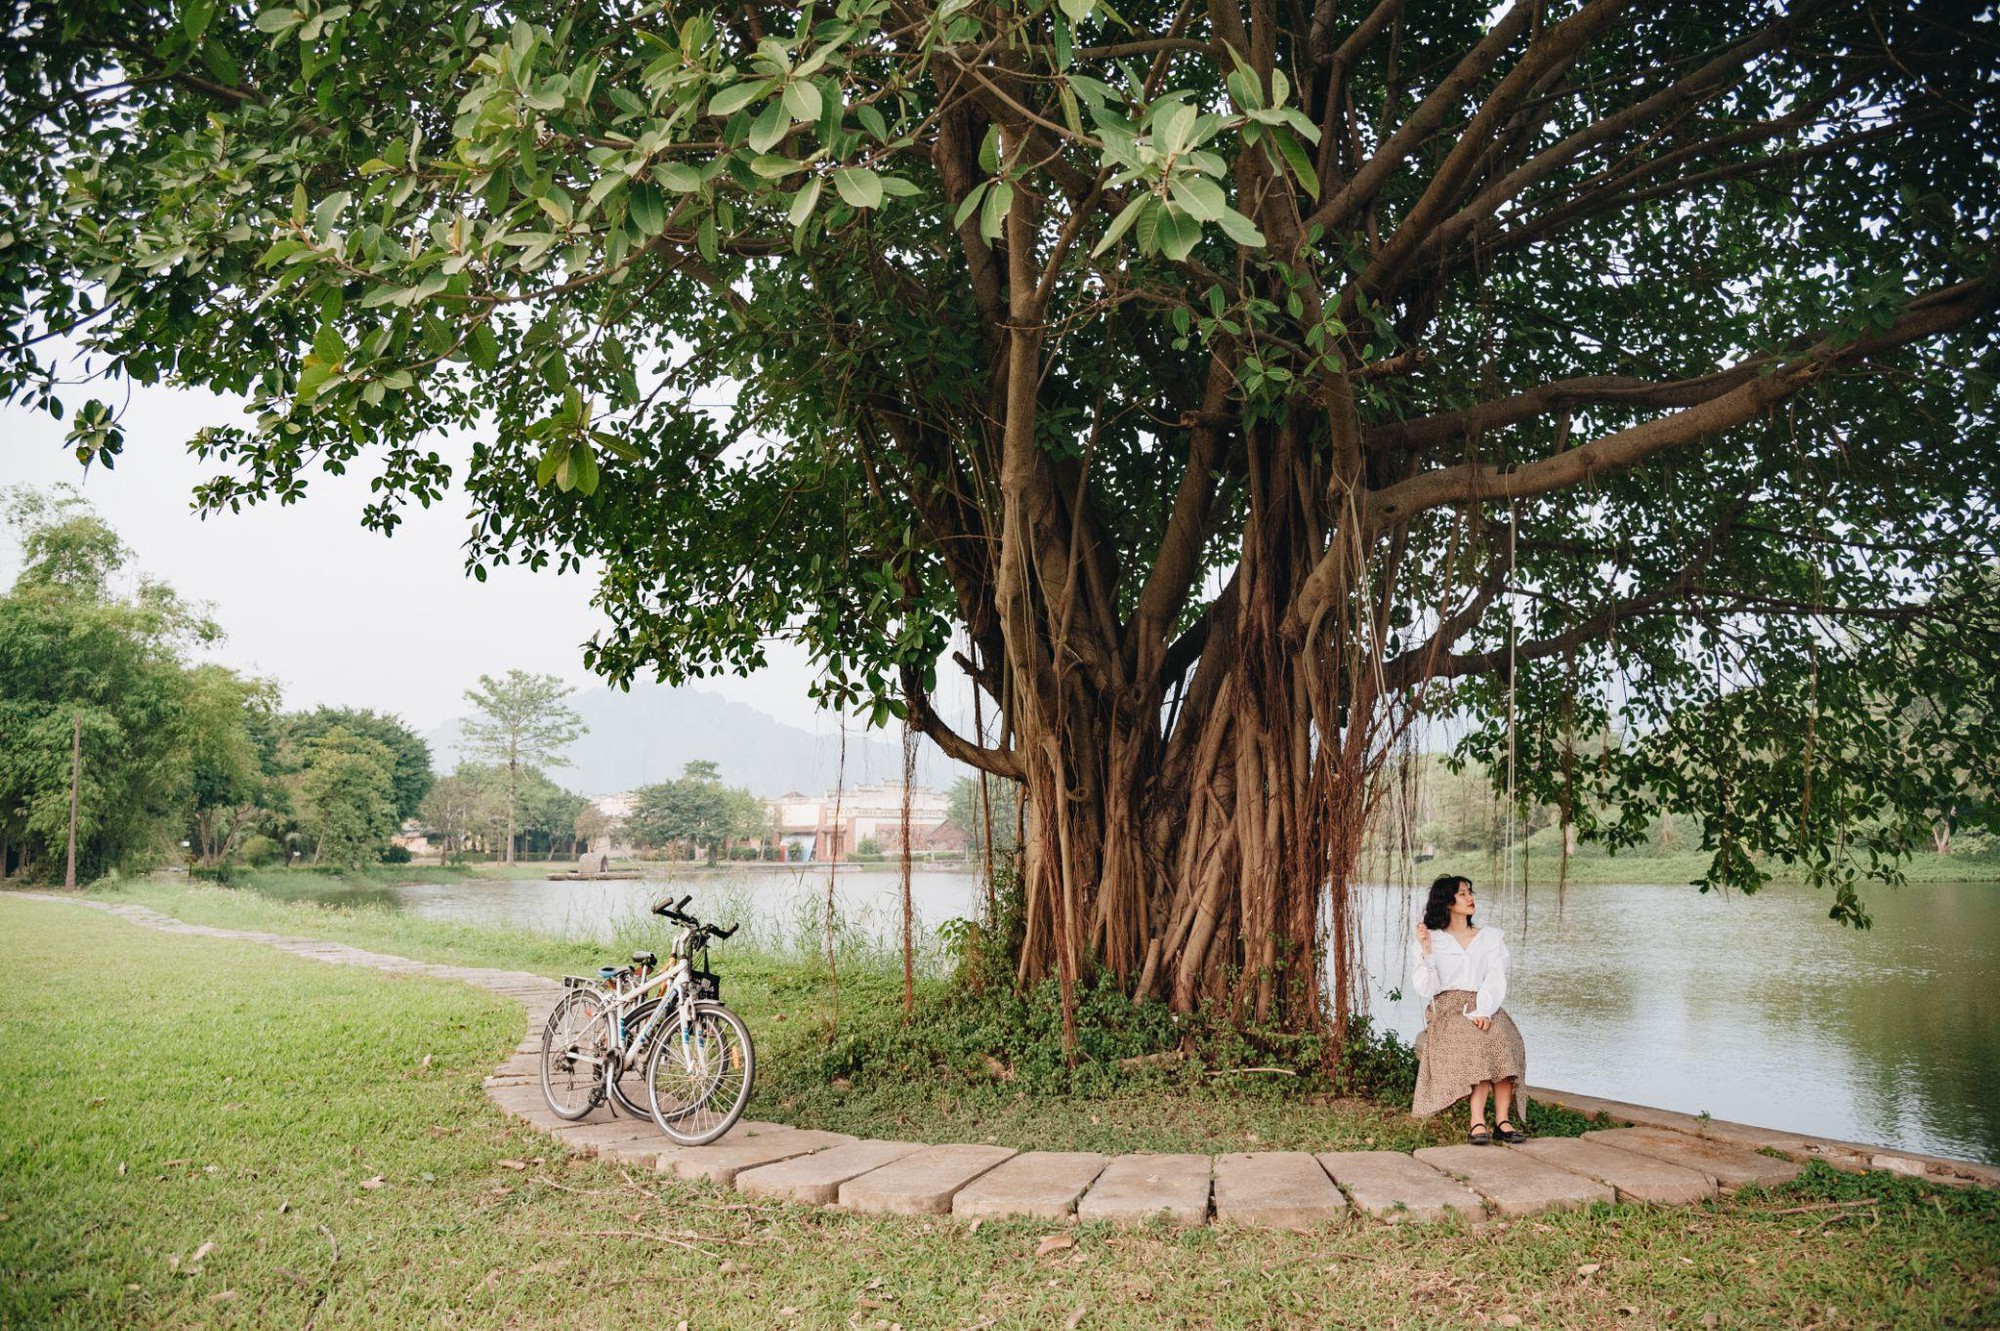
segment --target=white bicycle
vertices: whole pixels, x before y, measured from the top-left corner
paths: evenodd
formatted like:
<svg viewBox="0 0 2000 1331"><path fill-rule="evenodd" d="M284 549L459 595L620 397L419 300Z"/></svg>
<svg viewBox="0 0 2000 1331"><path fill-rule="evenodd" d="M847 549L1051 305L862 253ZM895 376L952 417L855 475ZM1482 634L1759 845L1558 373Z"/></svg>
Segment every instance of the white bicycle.
<svg viewBox="0 0 2000 1331"><path fill-rule="evenodd" d="M701 923L685 911L691 895L677 901L661 900L652 911L681 928L664 969L653 952L634 952L629 966L603 968L597 978L564 977L569 991L550 1014L541 1043L541 1083L550 1110L565 1120L581 1120L606 1099L634 1116L650 1116L665 1135L681 1145L704 1145L724 1135L740 1118L754 1086L754 1045L744 1021L720 1002L718 977L709 969L708 944L732 937L738 926L720 929ZM636 1070L644 1087L644 1106L624 1078Z"/></svg>

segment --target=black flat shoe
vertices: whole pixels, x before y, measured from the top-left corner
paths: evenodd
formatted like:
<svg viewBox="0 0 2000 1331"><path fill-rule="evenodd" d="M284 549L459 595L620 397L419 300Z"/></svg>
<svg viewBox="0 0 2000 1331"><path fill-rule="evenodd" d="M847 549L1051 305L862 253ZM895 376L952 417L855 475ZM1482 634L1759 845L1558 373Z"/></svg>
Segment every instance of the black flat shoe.
<svg viewBox="0 0 2000 1331"><path fill-rule="evenodd" d="M1497 1132L1500 1139L1505 1142L1515 1144L1527 1141L1527 1135L1514 1126L1510 1120L1501 1120L1497 1126Z"/></svg>
<svg viewBox="0 0 2000 1331"><path fill-rule="evenodd" d="M1477 1146L1491 1145L1493 1139L1490 1130L1483 1125L1469 1129L1468 1140L1470 1144Z"/></svg>

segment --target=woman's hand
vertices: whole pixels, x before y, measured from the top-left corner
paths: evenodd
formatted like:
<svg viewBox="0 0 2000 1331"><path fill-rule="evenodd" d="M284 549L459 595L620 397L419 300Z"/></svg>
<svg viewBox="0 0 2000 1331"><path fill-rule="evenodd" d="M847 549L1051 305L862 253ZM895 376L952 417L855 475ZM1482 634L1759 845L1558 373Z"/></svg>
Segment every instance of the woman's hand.
<svg viewBox="0 0 2000 1331"><path fill-rule="evenodd" d="M1470 1019L1476 1027L1483 1032L1489 1030L1492 1025L1492 1018L1488 1017L1483 1017L1472 1014L1468 1014Z"/></svg>
<svg viewBox="0 0 2000 1331"><path fill-rule="evenodd" d="M1416 939L1421 955L1428 957L1431 951L1431 942L1430 931L1420 920L1416 926Z"/></svg>

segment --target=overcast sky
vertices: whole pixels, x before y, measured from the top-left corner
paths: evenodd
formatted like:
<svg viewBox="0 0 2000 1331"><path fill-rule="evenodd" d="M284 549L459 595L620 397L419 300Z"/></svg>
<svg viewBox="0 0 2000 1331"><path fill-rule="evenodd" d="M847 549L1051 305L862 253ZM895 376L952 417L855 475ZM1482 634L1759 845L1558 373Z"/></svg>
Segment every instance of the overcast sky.
<svg viewBox="0 0 2000 1331"><path fill-rule="evenodd" d="M134 551L138 567L190 599L206 601L228 636L212 658L244 671L279 680L287 708L350 704L395 713L421 731L464 712L461 694L480 675L514 668L551 673L583 689L601 684L583 668L580 646L605 621L590 604L592 577L494 567L483 584L465 575L461 545L469 528L463 497L455 492L429 511L411 506L392 538L366 530L359 523L372 472L363 467L339 477L314 474L305 501L288 507L269 504L204 519L191 512L192 488L216 470L189 455L184 444L201 426L241 422L234 402L197 391L136 387L125 418L126 444L114 470L84 470L63 445L63 423L19 407L0 405L0 487L73 482ZM714 679L699 684L817 733L838 728L835 716L817 712L806 692L810 678L803 651L786 644L771 645L772 666L752 677ZM0 531L0 588L11 584L20 563L12 532Z"/></svg>

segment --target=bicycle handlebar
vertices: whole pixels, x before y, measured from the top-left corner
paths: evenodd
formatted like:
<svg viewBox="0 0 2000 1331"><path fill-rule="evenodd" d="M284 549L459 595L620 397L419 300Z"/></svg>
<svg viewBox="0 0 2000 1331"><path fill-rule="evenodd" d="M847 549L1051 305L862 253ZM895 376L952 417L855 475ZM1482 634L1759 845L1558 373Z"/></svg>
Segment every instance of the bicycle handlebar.
<svg viewBox="0 0 2000 1331"><path fill-rule="evenodd" d="M740 923L725 929L702 925L684 910L692 899L691 893L674 902L671 898L663 898L652 907L652 912L669 920L698 930L717 940L726 940L734 935L740 927Z"/></svg>

